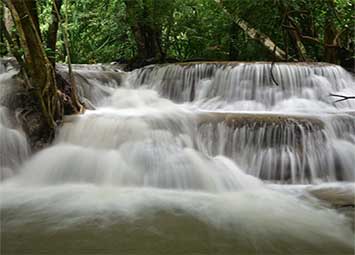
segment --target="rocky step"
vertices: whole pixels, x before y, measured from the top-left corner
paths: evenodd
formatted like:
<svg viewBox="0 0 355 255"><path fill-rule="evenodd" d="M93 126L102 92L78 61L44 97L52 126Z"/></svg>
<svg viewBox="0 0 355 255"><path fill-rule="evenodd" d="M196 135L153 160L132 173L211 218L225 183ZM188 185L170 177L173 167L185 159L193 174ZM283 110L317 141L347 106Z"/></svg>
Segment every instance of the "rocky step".
<svg viewBox="0 0 355 255"><path fill-rule="evenodd" d="M348 133L355 134L355 112L350 112L328 113L319 115L313 114L292 114L270 113L224 112L202 111L198 117L198 122L201 130L205 130L209 132L221 132L221 129L224 129L224 135L229 135L238 136L238 132L243 134L248 137L250 143L255 142L255 146L279 146L283 145L302 146L306 139L313 138L319 141L326 141L328 132L322 132L325 130L329 131L335 136L342 137Z"/></svg>

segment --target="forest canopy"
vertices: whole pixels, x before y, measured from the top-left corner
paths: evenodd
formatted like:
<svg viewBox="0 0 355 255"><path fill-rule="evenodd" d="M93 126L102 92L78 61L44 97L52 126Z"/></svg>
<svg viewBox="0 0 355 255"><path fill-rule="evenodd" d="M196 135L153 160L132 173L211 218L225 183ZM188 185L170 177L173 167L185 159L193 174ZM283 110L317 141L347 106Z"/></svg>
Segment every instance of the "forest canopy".
<svg viewBox="0 0 355 255"><path fill-rule="evenodd" d="M210 60L232 60L251 61L275 59L275 49L280 51L279 61L323 61L346 65L354 62L354 2L350 0L262 0L258 1L246 0L103 0L87 0L77 1L67 0L60 3L62 17L66 14L71 51L71 62L76 63L123 62L152 59L157 62L203 59ZM53 9L53 1L36 1L40 27L44 45L48 39ZM66 54L63 26L59 26L56 48L57 61L66 62ZM1 29L1 55L7 55L9 46ZM2 18L9 19L2 3ZM269 39L274 44L266 46L265 38Z"/></svg>

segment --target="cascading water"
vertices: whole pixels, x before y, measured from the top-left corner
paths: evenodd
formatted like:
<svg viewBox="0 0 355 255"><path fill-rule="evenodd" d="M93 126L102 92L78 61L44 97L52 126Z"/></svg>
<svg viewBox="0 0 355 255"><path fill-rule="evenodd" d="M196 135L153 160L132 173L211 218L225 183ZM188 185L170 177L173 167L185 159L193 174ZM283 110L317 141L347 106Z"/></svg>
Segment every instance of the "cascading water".
<svg viewBox="0 0 355 255"><path fill-rule="evenodd" d="M125 74L120 70L112 66L98 65L74 65L74 73L76 81L78 84L78 94L82 102L89 105L93 109L97 104L105 98L111 95L115 88L121 84ZM57 65L58 70L62 76L68 79L68 74L66 65Z"/></svg>
<svg viewBox="0 0 355 255"><path fill-rule="evenodd" d="M24 135L20 130L16 129L9 115L9 112L6 107L0 106L0 162L0 180L7 178L13 175L19 166L28 156L29 150L26 139Z"/></svg>
<svg viewBox="0 0 355 255"><path fill-rule="evenodd" d="M338 66L327 64L277 64L272 68L271 64L263 63L206 63L204 64L193 64L154 66L136 70L130 78L133 87L146 87L154 89L160 94L178 102L184 102L204 115L199 126L200 150L204 150L209 155L225 155L231 158L248 173L263 179L288 183L315 183L319 181L334 181L339 180L354 181L355 145L354 141L355 131L355 123L354 112L350 113L355 107L355 99L337 103L336 108L332 103L334 98L328 97L330 93L349 95L355 95L355 81L351 75ZM277 84L272 81L271 71Z"/></svg>
<svg viewBox="0 0 355 255"><path fill-rule="evenodd" d="M147 86L156 90L162 95L178 102L192 101L197 107L209 110L238 111L274 111L278 112L289 111L297 112L302 111L309 112L311 106L313 111L332 111L337 110L329 103L333 100L328 96L330 92L338 92L344 95L354 94L355 82L351 75L339 66L327 64L293 64L285 63L277 64L272 68L271 64L261 63L232 63L226 64L214 63L156 66L136 70L130 78L133 87ZM345 101L336 106L351 109L355 108L355 102ZM278 85L274 83L271 77L271 71Z"/></svg>
<svg viewBox="0 0 355 255"><path fill-rule="evenodd" d="M244 114L239 123L232 123L228 120L216 123L201 123L198 135L202 144L200 147L205 149L206 153L210 155L226 155L234 160L248 173L263 179L275 182L292 183L316 183L320 181L353 181L355 177L354 165L355 161L355 145L354 141L355 127L355 118L346 114L334 116L292 116L283 117L263 114L256 116ZM246 123L248 119L252 119L255 123Z"/></svg>
<svg viewBox="0 0 355 255"><path fill-rule="evenodd" d="M316 179L326 181L337 180L336 171L328 165L321 173L317 171L327 164L321 161L315 167L300 165L306 152L320 146L324 149L332 148L322 158L339 154L334 160L334 166L341 167L341 178L348 180L354 177L354 169L348 169L353 162L354 132L353 119L349 115L332 117L329 113L304 120L304 116L277 122L268 115L261 119L255 112L247 114L206 111L209 101L216 105L228 105L222 95L213 94L213 86L224 84L222 79L216 84L213 77L219 72L230 72L228 66L197 66L195 75L190 75L193 68L180 72L180 66L173 65L166 68L145 69L129 74L124 87L107 89L81 95L95 104L96 109L79 116L71 116L66 119L52 146L34 155L19 169L19 173L0 183L2 232L2 253L7 254L63 253L68 254L97 253L102 254L352 254L354 233L349 219L310 196L304 190L296 195L271 188L253 175L262 177L277 167L281 172L265 178L304 183ZM314 165L323 149L319 148L306 159ZM185 104L177 104L162 97L159 93L181 101L193 101ZM272 165L275 155L281 157L281 165ZM267 106L263 102L250 104L263 104L263 111L269 110L276 101ZM339 89L349 89L347 82L339 83ZM253 169L248 161L252 160L260 166ZM303 67L308 73L312 73L312 67ZM265 160L257 162L259 153ZM334 77L324 69L322 74ZM149 78L151 82L145 86L144 80ZM352 108L351 103L345 103L344 107ZM289 173L286 164L293 166ZM334 72L343 72L337 66ZM165 88L174 94L165 94ZM287 101L292 96L282 96ZM279 75L285 71L278 69ZM175 85L171 90L166 87Z"/></svg>
<svg viewBox="0 0 355 255"><path fill-rule="evenodd" d="M14 85L11 81L16 72L7 70L7 69L0 61L0 180L10 177L14 175L17 169L21 164L27 158L29 154L29 147L26 138L24 134L19 127L13 112L10 111L7 107L3 105L6 102L11 101L11 96L15 91Z"/></svg>

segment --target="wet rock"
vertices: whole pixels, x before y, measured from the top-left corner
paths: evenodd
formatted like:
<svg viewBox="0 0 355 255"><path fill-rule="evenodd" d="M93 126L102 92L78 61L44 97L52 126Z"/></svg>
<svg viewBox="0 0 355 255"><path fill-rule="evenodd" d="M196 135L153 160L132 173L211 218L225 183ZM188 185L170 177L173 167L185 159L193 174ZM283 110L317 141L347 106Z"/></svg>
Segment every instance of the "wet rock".
<svg viewBox="0 0 355 255"><path fill-rule="evenodd" d="M338 207L355 206L355 183L337 183L333 184L326 184L314 186L309 187L307 190L311 195L336 207Z"/></svg>

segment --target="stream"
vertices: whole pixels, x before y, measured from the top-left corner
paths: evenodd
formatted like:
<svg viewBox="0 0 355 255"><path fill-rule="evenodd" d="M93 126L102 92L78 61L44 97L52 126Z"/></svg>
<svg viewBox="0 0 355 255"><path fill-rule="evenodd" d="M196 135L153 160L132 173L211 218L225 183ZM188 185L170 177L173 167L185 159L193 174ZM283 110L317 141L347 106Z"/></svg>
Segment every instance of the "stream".
<svg viewBox="0 0 355 255"><path fill-rule="evenodd" d="M81 115L67 116L52 145L32 155L23 132L16 124L15 113L11 113L4 105L0 107L0 170L1 254L169 254L173 255L196 254L354 254L355 142L355 99L332 104L335 99L328 94L355 95L355 78L339 66L324 64L276 64L272 72L279 85L274 84L270 75L270 63L232 63L191 63L148 66L128 73L117 70L77 67L76 74L80 97L96 107ZM16 72L12 70L2 70L0 77L0 98L12 93L8 89Z"/></svg>

